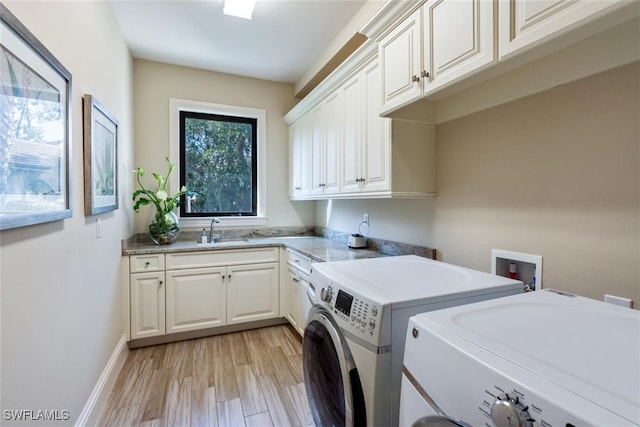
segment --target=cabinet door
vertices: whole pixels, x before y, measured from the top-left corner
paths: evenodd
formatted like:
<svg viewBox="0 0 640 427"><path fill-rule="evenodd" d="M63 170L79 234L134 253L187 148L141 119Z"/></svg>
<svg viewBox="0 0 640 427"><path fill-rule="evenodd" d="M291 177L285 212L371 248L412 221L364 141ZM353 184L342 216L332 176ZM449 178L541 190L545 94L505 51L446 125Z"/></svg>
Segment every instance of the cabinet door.
<svg viewBox="0 0 640 427"><path fill-rule="evenodd" d="M295 269L289 266L287 270L286 291L286 312L285 316L294 328L299 329L299 316L300 310L299 301L298 282L297 273Z"/></svg>
<svg viewBox="0 0 640 427"><path fill-rule="evenodd" d="M322 120L322 105L321 103L308 113L308 119L310 142L309 140L310 154L310 194L322 194L324 185L324 161L325 157L324 144L324 132Z"/></svg>
<svg viewBox="0 0 640 427"><path fill-rule="evenodd" d="M228 323L231 324L279 317L279 285L278 263L261 264L237 266L231 266L227 268L228 275L227 280L227 291Z"/></svg>
<svg viewBox="0 0 640 427"><path fill-rule="evenodd" d="M424 32L423 49L424 69L429 72L429 77L424 80L424 94L432 93L437 89L442 88L461 78L479 71L494 63L496 59L494 44L495 27L494 14L494 2L483 0L440 0L432 2L427 2L423 9L423 28Z"/></svg>
<svg viewBox="0 0 640 427"><path fill-rule="evenodd" d="M304 331L306 324L306 317L312 305L311 301L308 296L307 292L309 285L309 276L303 274L299 274L298 280L299 306L300 310L299 315L298 329L302 335Z"/></svg>
<svg viewBox="0 0 640 427"><path fill-rule="evenodd" d="M324 144L324 171L323 194L330 194L339 192L340 188L340 182L341 148L343 132L343 117L344 113L343 100L340 89L336 91L325 99L323 107L322 120L325 133Z"/></svg>
<svg viewBox="0 0 640 427"><path fill-rule="evenodd" d="M578 25L585 23L607 9L614 9L624 4L624 1L564 0L500 0L499 7L499 57L501 61L515 54L542 43L573 29Z"/></svg>
<svg viewBox="0 0 640 427"><path fill-rule="evenodd" d="M165 297L164 272L154 272L152 273L140 273L130 275L131 329L131 339L144 338L165 334Z"/></svg>
<svg viewBox="0 0 640 427"><path fill-rule="evenodd" d="M310 127L304 117L290 126L290 197L293 198L309 195L309 153Z"/></svg>
<svg viewBox="0 0 640 427"><path fill-rule="evenodd" d="M222 267L215 268L205 268L167 271L167 293L166 308L167 333L179 332L206 328L224 325L226 321L226 291L225 284L226 268Z"/></svg>
<svg viewBox="0 0 640 427"><path fill-rule="evenodd" d="M362 189L367 192L386 191L391 190L390 175L391 155L390 148L391 140L390 119L379 117L382 108L381 85L381 68L378 61L374 61L365 66L362 75L364 85L364 130L363 171Z"/></svg>
<svg viewBox="0 0 640 427"><path fill-rule="evenodd" d="M420 76L422 68L421 49L421 8L406 19L379 42L379 56L382 69L382 75L384 102L384 110L389 111L407 104L421 97L422 91Z"/></svg>
<svg viewBox="0 0 640 427"><path fill-rule="evenodd" d="M342 177L341 192L346 193L355 192L359 192L361 188L361 181L363 177L362 168L362 151L363 146L362 133L363 100L362 91L362 75L358 74L345 83L341 89L344 101L344 134L342 148Z"/></svg>

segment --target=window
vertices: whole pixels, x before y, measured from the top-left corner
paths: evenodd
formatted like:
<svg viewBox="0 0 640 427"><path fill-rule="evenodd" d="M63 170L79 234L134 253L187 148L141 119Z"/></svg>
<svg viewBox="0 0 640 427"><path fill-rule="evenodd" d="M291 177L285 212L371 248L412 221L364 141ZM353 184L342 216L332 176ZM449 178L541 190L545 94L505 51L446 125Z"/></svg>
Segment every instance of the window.
<svg viewBox="0 0 640 427"><path fill-rule="evenodd" d="M180 217L248 215L257 216L257 163L256 159L257 119L251 118L192 112L180 111L180 186L185 185L189 191L185 201L180 208Z"/></svg>
<svg viewBox="0 0 640 427"><path fill-rule="evenodd" d="M183 200L180 209L181 224L186 227L206 227L213 216L219 217L224 225L266 225L265 209L265 170L264 166L265 122L266 115L265 110L174 99L170 99L170 158L178 164L176 176L180 178L170 182L171 191L175 191L183 185L188 187L188 197Z"/></svg>

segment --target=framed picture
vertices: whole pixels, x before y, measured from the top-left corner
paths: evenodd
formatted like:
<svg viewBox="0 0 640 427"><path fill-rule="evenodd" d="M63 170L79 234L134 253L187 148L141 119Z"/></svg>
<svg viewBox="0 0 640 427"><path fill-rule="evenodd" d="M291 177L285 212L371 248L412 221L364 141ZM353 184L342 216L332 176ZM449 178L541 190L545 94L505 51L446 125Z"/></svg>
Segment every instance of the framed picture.
<svg viewBox="0 0 640 427"><path fill-rule="evenodd" d="M72 216L71 197L71 153L70 149L71 95L71 74L4 5L0 4L0 230L8 229L65 219Z"/></svg>
<svg viewBox="0 0 640 427"><path fill-rule="evenodd" d="M93 95L85 95L83 107L84 141L84 187L85 215L92 215L118 209L117 148L118 121Z"/></svg>

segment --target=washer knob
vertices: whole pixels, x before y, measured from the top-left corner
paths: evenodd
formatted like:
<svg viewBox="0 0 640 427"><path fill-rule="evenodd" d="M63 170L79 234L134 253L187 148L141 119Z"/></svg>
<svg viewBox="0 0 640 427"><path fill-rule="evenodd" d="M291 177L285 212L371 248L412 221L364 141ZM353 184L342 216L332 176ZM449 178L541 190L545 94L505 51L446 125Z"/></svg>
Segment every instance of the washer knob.
<svg viewBox="0 0 640 427"><path fill-rule="evenodd" d="M497 397L491 408L491 417L495 427L532 427L533 425L532 420L528 412L528 406L525 407L519 400L517 396L514 398L506 394Z"/></svg>
<svg viewBox="0 0 640 427"><path fill-rule="evenodd" d="M321 300L325 302L330 303L332 298L332 290L331 286L327 286L329 287L323 287L321 290L321 295L320 293Z"/></svg>

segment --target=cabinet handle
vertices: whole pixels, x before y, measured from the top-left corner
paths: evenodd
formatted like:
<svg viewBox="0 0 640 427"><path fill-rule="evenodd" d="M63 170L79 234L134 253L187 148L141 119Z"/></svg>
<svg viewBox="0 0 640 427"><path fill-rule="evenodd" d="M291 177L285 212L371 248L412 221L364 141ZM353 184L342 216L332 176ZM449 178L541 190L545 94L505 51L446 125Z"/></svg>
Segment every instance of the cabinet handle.
<svg viewBox="0 0 640 427"><path fill-rule="evenodd" d="M151 262L147 261L144 263L145 267L147 267L151 264L149 263Z"/></svg>
<svg viewBox="0 0 640 427"><path fill-rule="evenodd" d="M301 261L298 259L294 259L294 263L298 263Z"/></svg>
<svg viewBox="0 0 640 427"><path fill-rule="evenodd" d="M425 70L424 69L421 73L421 76L425 78L429 78L430 77L430 73Z"/></svg>
<svg viewBox="0 0 640 427"><path fill-rule="evenodd" d="M231 279L231 274L229 274L228 276L229 282Z"/></svg>
<svg viewBox="0 0 640 427"><path fill-rule="evenodd" d="M163 285L163 281L161 279L159 282L160 285Z"/></svg>
<svg viewBox="0 0 640 427"><path fill-rule="evenodd" d="M420 78L419 76L415 75L413 75L412 78L412 82L419 82Z"/></svg>
<svg viewBox="0 0 640 427"><path fill-rule="evenodd" d="M225 280L226 276L224 275L222 275L222 280Z"/></svg>

